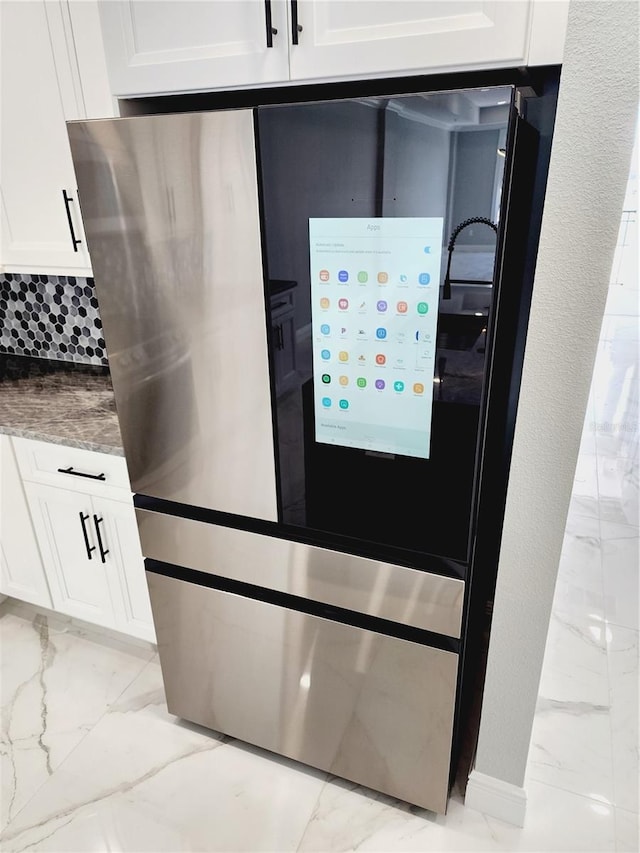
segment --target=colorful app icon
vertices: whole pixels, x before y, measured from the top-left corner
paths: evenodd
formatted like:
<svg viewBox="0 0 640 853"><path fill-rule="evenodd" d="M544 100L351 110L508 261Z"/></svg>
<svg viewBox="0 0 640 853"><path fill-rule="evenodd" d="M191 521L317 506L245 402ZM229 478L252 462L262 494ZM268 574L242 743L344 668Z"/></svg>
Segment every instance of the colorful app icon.
<svg viewBox="0 0 640 853"><path fill-rule="evenodd" d="M376 337L381 340L386 338L387 336L387 331L384 327L380 327L376 329Z"/></svg>
<svg viewBox="0 0 640 853"><path fill-rule="evenodd" d="M323 397L322 399L322 403L323 407L327 408L331 407L332 402L330 397Z"/></svg>
<svg viewBox="0 0 640 853"><path fill-rule="evenodd" d="M405 387L404 382L403 382L399 380L395 380L397 381L394 381L394 390L397 392L403 392Z"/></svg>
<svg viewBox="0 0 640 853"><path fill-rule="evenodd" d="M348 409L349 407L349 402L345 399L340 399L339 404L340 408L344 410Z"/></svg>
<svg viewBox="0 0 640 853"><path fill-rule="evenodd" d="M386 272L379 272L377 276L377 279L378 283L382 284L386 284L388 281L388 273Z"/></svg>
<svg viewBox="0 0 640 853"><path fill-rule="evenodd" d="M362 283L366 283L368 280L368 273L365 271L359 271L357 277L359 282Z"/></svg>
<svg viewBox="0 0 640 853"><path fill-rule="evenodd" d="M338 280L343 283L347 282L349 278L349 273L345 270L340 270L338 273Z"/></svg>
<svg viewBox="0 0 640 853"><path fill-rule="evenodd" d="M319 272L319 277L322 282L326 282L329 281L330 275L328 270L324 269Z"/></svg>
<svg viewBox="0 0 640 853"><path fill-rule="evenodd" d="M377 305L377 311L383 313L387 311L388 305L386 301L384 300L378 300Z"/></svg>
<svg viewBox="0 0 640 853"><path fill-rule="evenodd" d="M423 394L424 392L424 385L421 383L417 382L413 384L413 392L416 394Z"/></svg>
<svg viewBox="0 0 640 853"><path fill-rule="evenodd" d="M376 364L380 365L384 365L386 362L386 358L384 354L377 354L375 358Z"/></svg>
<svg viewBox="0 0 640 853"><path fill-rule="evenodd" d="M339 351L339 356L338 354L339 361L344 362L348 362L349 358L349 355L347 351Z"/></svg>
<svg viewBox="0 0 640 853"><path fill-rule="evenodd" d="M349 382L348 376L342 374L339 378L339 384L342 386L346 386L350 383Z"/></svg>
<svg viewBox="0 0 640 853"><path fill-rule="evenodd" d="M417 311L420 315L424 315L427 314L428 310L428 304L425 302L419 302L417 305Z"/></svg>
<svg viewBox="0 0 640 853"><path fill-rule="evenodd" d="M430 245L426 245L423 250L425 254L430 254L431 245L430 247Z"/></svg>
<svg viewBox="0 0 640 853"><path fill-rule="evenodd" d="M367 384L367 382L366 378L362 377L358 377L356 381L359 388L365 388Z"/></svg>
<svg viewBox="0 0 640 853"><path fill-rule="evenodd" d="M330 384L331 380L331 376L328 374L323 374L321 378L322 378L322 382L325 384Z"/></svg>
<svg viewBox="0 0 640 853"><path fill-rule="evenodd" d="M344 298L342 298L338 300L338 306L340 310L347 310L349 305L348 299Z"/></svg>
<svg viewBox="0 0 640 853"><path fill-rule="evenodd" d="M323 349L321 352L321 358L324 360L329 360L331 356L330 355L330 351L327 349Z"/></svg>
<svg viewBox="0 0 640 853"><path fill-rule="evenodd" d="M419 284L422 285L428 285L430 282L430 274L426 272L424 272L419 274Z"/></svg>
<svg viewBox="0 0 640 853"><path fill-rule="evenodd" d="M379 390L383 390L385 387L385 381L381 379L377 379L375 382L375 388Z"/></svg>
<svg viewBox="0 0 640 853"><path fill-rule="evenodd" d="M407 313L408 309L408 303L405 301L399 301L397 304L397 312L400 313Z"/></svg>
<svg viewBox="0 0 640 853"><path fill-rule="evenodd" d="M324 335L329 335L330 333L330 328L329 324L322 324L320 328L321 333Z"/></svg>
<svg viewBox="0 0 640 853"><path fill-rule="evenodd" d="M400 283L405 284L408 282L408 276L405 274L401 274L399 277L399 279Z"/></svg>
<svg viewBox="0 0 640 853"><path fill-rule="evenodd" d="M320 300L320 307L325 310L329 308L330 306L330 300L326 297L322 297Z"/></svg>

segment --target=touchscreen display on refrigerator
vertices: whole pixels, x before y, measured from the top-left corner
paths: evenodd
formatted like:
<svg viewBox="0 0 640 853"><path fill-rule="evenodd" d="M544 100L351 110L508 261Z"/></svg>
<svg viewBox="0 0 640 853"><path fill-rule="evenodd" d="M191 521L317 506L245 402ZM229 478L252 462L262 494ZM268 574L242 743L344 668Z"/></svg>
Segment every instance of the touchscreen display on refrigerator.
<svg viewBox="0 0 640 853"><path fill-rule="evenodd" d="M420 458L429 458L443 225L443 217L381 218L309 218L309 230L314 383L315 437L317 442Z"/></svg>

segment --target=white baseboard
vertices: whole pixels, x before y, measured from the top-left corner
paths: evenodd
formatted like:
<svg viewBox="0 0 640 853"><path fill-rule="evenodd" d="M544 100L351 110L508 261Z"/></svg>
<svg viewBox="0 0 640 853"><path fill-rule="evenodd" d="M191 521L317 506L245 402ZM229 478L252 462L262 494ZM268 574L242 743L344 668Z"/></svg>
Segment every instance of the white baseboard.
<svg viewBox="0 0 640 853"><path fill-rule="evenodd" d="M465 806L520 827L524 826L527 798L525 789L515 785L477 771L473 770L468 779L465 798Z"/></svg>

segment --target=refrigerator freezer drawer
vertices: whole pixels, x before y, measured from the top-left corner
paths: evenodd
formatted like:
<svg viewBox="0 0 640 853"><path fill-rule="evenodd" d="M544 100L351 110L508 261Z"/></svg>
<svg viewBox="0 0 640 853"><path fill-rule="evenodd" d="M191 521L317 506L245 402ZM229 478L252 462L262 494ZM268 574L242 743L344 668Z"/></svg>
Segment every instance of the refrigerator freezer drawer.
<svg viewBox="0 0 640 853"><path fill-rule="evenodd" d="M147 572L169 712L173 714L403 800L441 813L446 809L458 655L293 610Z"/></svg>
<svg viewBox="0 0 640 853"><path fill-rule="evenodd" d="M144 510L136 509L143 553L146 557L354 611L456 638L460 637L464 590L464 581L397 565L269 536Z"/></svg>

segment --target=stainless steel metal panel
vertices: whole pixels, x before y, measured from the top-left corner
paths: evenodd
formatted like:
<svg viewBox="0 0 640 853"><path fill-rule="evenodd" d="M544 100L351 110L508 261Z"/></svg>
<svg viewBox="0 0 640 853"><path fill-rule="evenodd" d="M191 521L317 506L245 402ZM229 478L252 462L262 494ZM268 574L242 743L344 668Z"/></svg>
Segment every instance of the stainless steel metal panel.
<svg viewBox="0 0 640 853"><path fill-rule="evenodd" d="M446 808L458 655L227 593L148 573L148 578L168 706L171 713L423 807L441 812Z"/></svg>
<svg viewBox="0 0 640 853"><path fill-rule="evenodd" d="M277 538L137 509L136 511L143 553L147 557L314 600L453 637L460 638L464 588L463 581L383 562Z"/></svg>
<svg viewBox="0 0 640 853"><path fill-rule="evenodd" d="M126 456L134 492L266 519L276 520L276 494L253 121L251 111L245 110L70 123L69 132L85 229L93 266Z"/></svg>

